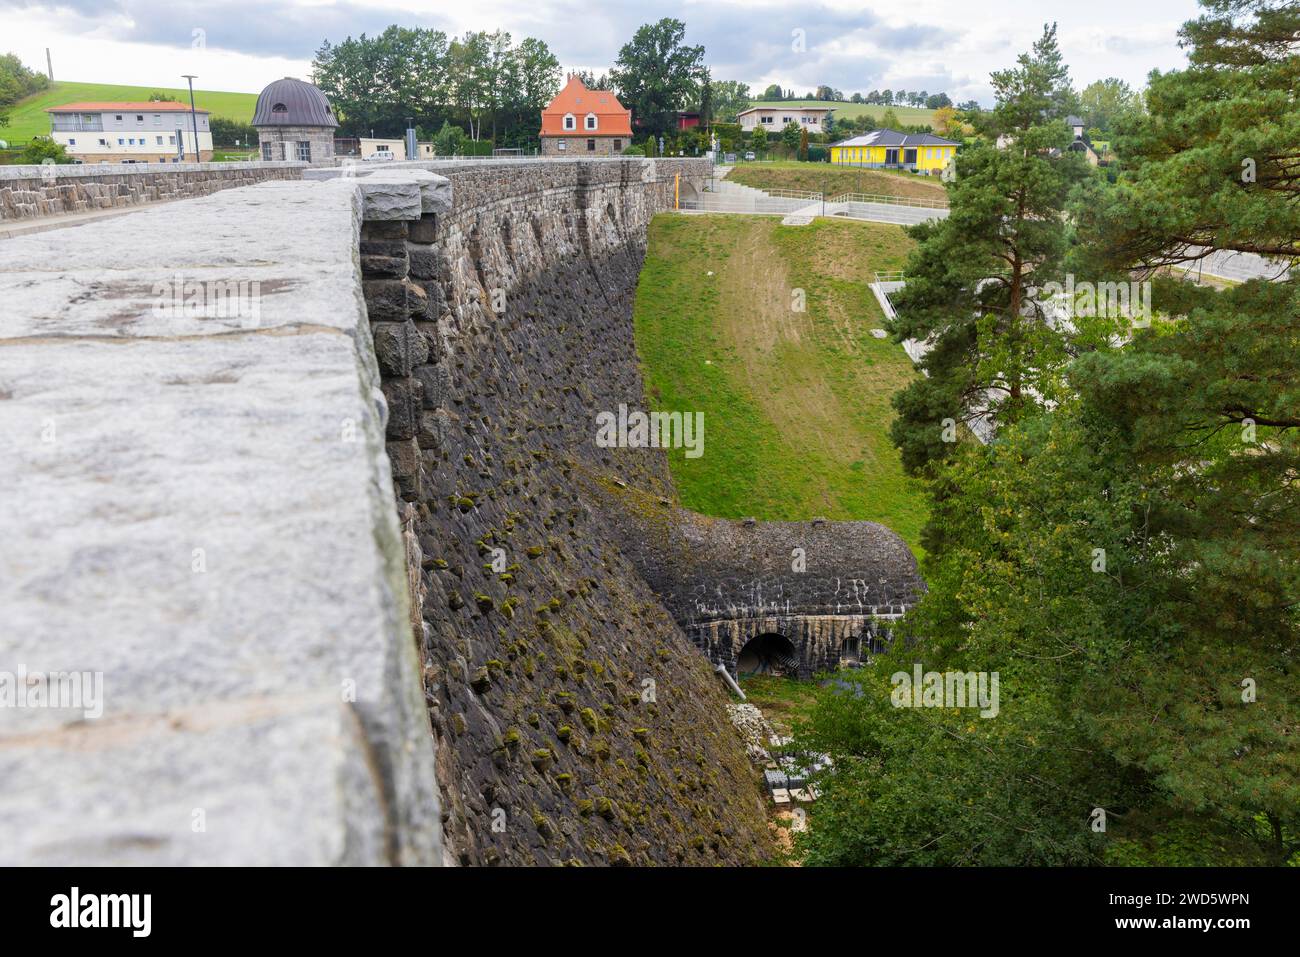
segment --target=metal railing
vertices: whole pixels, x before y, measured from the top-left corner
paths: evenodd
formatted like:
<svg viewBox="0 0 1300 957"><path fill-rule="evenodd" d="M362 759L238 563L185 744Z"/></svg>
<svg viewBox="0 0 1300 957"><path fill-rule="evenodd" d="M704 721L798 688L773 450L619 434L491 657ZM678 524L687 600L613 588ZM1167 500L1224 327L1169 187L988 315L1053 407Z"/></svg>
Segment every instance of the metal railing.
<svg viewBox="0 0 1300 957"><path fill-rule="evenodd" d="M942 209L949 209L949 203L947 199L939 200L933 200L910 197L891 196L880 194L851 193L840 194L827 199L827 203L846 203L883 204Z"/></svg>

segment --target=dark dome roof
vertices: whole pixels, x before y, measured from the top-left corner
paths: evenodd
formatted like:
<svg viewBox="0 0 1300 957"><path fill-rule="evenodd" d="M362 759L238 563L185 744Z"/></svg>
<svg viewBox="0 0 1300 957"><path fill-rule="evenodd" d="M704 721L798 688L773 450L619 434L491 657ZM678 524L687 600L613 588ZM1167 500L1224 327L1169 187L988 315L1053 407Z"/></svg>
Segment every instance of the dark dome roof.
<svg viewBox="0 0 1300 957"><path fill-rule="evenodd" d="M258 98L252 123L253 127L276 126L300 126L335 127L339 125L324 94L312 84L296 79L287 77L271 83L262 91Z"/></svg>

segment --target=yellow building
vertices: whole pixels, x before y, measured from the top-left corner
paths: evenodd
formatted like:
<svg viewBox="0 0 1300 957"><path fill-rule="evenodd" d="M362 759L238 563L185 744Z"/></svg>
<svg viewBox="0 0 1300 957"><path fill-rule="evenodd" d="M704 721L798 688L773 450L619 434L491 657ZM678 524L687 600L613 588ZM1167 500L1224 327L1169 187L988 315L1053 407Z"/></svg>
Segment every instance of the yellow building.
<svg viewBox="0 0 1300 957"><path fill-rule="evenodd" d="M906 134L890 129L879 129L830 145L831 160L833 164L874 168L896 168L931 174L939 174L956 154L958 143L930 134Z"/></svg>

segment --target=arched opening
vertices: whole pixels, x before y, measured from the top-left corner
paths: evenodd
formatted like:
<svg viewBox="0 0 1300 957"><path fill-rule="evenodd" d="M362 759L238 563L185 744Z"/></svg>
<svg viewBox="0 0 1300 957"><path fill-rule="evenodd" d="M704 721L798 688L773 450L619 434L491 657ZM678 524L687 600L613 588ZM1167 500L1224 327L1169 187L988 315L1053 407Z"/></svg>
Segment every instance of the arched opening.
<svg viewBox="0 0 1300 957"><path fill-rule="evenodd" d="M277 114L282 113L287 113L288 111L286 104L277 102L272 107L272 112Z"/></svg>
<svg viewBox="0 0 1300 957"><path fill-rule="evenodd" d="M781 675L797 672L799 664L798 657L792 643L786 637L773 633L766 633L750 639L742 648L737 658L736 670L738 674L758 674Z"/></svg>
<svg viewBox="0 0 1300 957"><path fill-rule="evenodd" d="M861 662L861 638L858 636L853 636L845 639L841 652L841 659L843 663L854 664Z"/></svg>

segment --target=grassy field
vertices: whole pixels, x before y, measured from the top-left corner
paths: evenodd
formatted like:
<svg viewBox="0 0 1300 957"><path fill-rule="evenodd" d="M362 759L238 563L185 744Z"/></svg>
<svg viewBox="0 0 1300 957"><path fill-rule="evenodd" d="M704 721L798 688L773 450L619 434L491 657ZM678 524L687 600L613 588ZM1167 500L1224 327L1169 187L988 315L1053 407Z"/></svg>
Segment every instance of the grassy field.
<svg viewBox="0 0 1300 957"><path fill-rule="evenodd" d="M651 223L649 249L636 296L635 330L650 406L661 410L705 412L704 455L688 461L679 450L669 457L683 505L709 515L780 520L826 518L876 520L895 530L916 550L925 509L919 488L903 474L897 451L888 438L892 395L917 373L900 346L869 334L884 319L868 285L876 270L900 269L912 243L896 225L818 220L807 226L782 226L776 217L664 214ZM791 309L798 289L806 296L806 312Z"/></svg>
<svg viewBox="0 0 1300 957"><path fill-rule="evenodd" d="M932 125L934 111L926 108L922 108L860 104L843 101L798 100L790 101L769 101L751 100L750 107L780 106L799 107L827 107L833 109L835 118L851 119L864 115L870 116L877 123L886 111L892 109L897 116L900 123L907 125Z"/></svg>
<svg viewBox="0 0 1300 957"><path fill-rule="evenodd" d="M946 199L946 189L939 177L923 177L906 171L865 169L821 163L774 162L758 164L741 164L733 168L726 179L760 189L792 189L824 192L828 196L852 192L934 200Z"/></svg>
<svg viewBox="0 0 1300 957"><path fill-rule="evenodd" d="M50 126L45 108L83 101L146 101L154 91L172 95L180 102L189 104L188 90L163 87L147 87L56 81L49 89L20 101L11 108L9 126L0 127L0 138L12 144L25 144L35 136L49 134ZM211 111L212 115L246 122L251 121L257 98L256 94L195 90L195 107Z"/></svg>
<svg viewBox="0 0 1300 957"><path fill-rule="evenodd" d="M781 676L750 674L739 676L738 680L749 702L759 708L778 734L790 736L796 721L807 716L816 699L817 686L814 682Z"/></svg>

